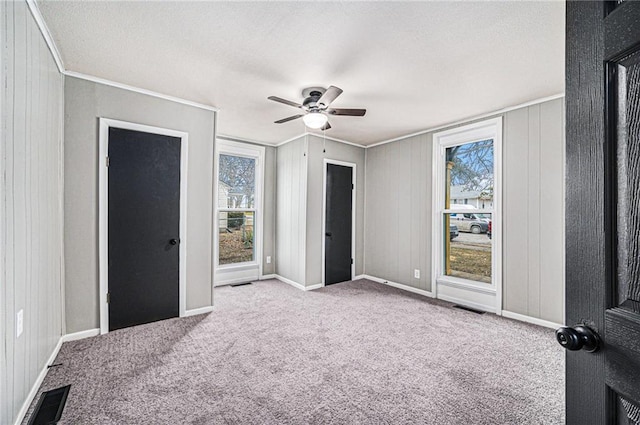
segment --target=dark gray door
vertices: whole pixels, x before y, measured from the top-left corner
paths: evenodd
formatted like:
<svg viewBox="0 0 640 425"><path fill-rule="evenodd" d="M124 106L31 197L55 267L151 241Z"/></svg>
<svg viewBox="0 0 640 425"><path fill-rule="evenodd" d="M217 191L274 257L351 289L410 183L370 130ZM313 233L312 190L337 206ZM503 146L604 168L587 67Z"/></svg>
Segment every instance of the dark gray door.
<svg viewBox="0 0 640 425"><path fill-rule="evenodd" d="M352 248L352 194L353 190L352 167L332 164L327 164L325 228L325 285L351 280Z"/></svg>
<svg viewBox="0 0 640 425"><path fill-rule="evenodd" d="M567 2L566 120L567 124L566 275L566 322L571 328L557 335L560 342L570 348L589 348L597 334L600 338L600 349L591 353L584 349L567 352L567 424L640 424L640 277L640 3L630 1Z"/></svg>
<svg viewBox="0 0 640 425"><path fill-rule="evenodd" d="M108 275L109 297L109 329L112 330L178 316L179 310L180 153L181 139L173 137L110 127L108 146L109 165L108 170Z"/></svg>

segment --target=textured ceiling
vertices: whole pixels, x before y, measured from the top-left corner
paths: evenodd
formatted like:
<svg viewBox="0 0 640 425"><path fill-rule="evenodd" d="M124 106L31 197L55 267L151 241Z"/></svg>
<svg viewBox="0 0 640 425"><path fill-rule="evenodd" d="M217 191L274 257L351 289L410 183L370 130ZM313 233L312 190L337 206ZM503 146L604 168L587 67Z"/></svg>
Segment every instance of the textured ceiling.
<svg viewBox="0 0 640 425"><path fill-rule="evenodd" d="M336 85L345 91L332 105L336 107L365 107L368 111L364 118L333 117L326 135L366 145L507 107L564 91L564 2L315 2L91 2L39 1L39 6L63 59L66 69L218 107L220 134L277 144L305 131L302 119L279 125L272 122L296 113L296 109L266 100L269 94L301 102L301 90L306 87Z"/></svg>

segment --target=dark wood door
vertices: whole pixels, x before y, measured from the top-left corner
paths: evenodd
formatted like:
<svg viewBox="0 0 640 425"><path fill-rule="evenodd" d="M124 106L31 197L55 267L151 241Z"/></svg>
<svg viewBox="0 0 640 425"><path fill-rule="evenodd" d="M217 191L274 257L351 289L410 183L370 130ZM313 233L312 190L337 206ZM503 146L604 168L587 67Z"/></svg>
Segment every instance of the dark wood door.
<svg viewBox="0 0 640 425"><path fill-rule="evenodd" d="M352 196L353 190L352 167L332 164L327 164L325 228L325 285L351 280L352 250Z"/></svg>
<svg viewBox="0 0 640 425"><path fill-rule="evenodd" d="M568 351L566 359L567 424L640 424L640 287L640 3L629 1L598 2L567 2L566 121L567 125L566 280L566 321L569 326L583 325L600 335L600 348L597 352Z"/></svg>
<svg viewBox="0 0 640 425"><path fill-rule="evenodd" d="M108 171L108 275L109 297L109 331L177 316L179 309L180 170L181 138L110 127L108 145L109 166Z"/></svg>

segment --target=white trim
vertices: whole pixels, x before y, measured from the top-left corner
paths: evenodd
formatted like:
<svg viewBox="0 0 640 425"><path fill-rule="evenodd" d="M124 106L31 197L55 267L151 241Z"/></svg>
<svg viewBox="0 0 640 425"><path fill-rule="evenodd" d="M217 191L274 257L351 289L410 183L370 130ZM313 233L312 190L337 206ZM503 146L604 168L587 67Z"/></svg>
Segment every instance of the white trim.
<svg viewBox="0 0 640 425"><path fill-rule="evenodd" d="M110 127L126 129L130 130L176 137L181 139L180 201L179 288L179 316L183 317L186 310L186 283L187 277L186 273L187 245L187 187L188 165L187 157L188 153L188 133L174 130L115 120L106 118L100 118L99 149L99 245L100 311L100 329L102 334L109 332L109 323L107 299L108 286L108 168L105 162L108 155L108 131Z"/></svg>
<svg viewBox="0 0 640 425"><path fill-rule="evenodd" d="M366 275L362 274L360 275L358 275L353 277L353 281L359 280L367 278Z"/></svg>
<svg viewBox="0 0 640 425"><path fill-rule="evenodd" d="M537 99L491 112L470 117L446 124L430 128L413 133L378 142L364 147L371 148L382 145L425 134L445 129L474 121L492 117L515 110L538 104L565 97L565 93L560 93L550 96Z"/></svg>
<svg viewBox="0 0 640 425"><path fill-rule="evenodd" d="M65 72L64 64L60 53L47 26L35 0L26 0L29 9L51 53L58 69L61 74Z"/></svg>
<svg viewBox="0 0 640 425"><path fill-rule="evenodd" d="M433 291L437 298L442 298L439 293L438 285L446 285L452 287L490 294L494 294L495 301L493 311L500 316L502 309L502 292L503 288L502 275L502 145L503 120L502 116L477 122L433 134L432 177L433 186L432 195L432 265L432 281L434 285ZM494 172L493 199L493 208L468 210L460 212L486 212L492 214L492 281L490 285L483 283L443 275L442 268L443 247L441 242L445 236L442 224L442 217L445 213L459 211L455 208L444 209L445 188L444 171L446 148L489 138L493 140ZM466 303L473 304L480 299L476 296L470 296ZM474 308L488 309L486 305L480 304ZM455 302L463 301L457 298Z"/></svg>
<svg viewBox="0 0 640 425"><path fill-rule="evenodd" d="M56 345L36 379L24 401L16 417L14 424L17 425L21 424L31 404L38 393L38 391L48 371L48 366L53 363L59 352L63 342L63 337L60 337Z"/></svg>
<svg viewBox="0 0 640 425"><path fill-rule="evenodd" d="M290 279L289 279L277 274L275 274L275 278L280 281L284 283L288 284L300 290L305 290L305 286L301 284Z"/></svg>
<svg viewBox="0 0 640 425"><path fill-rule="evenodd" d="M213 306L207 306L199 308L186 310L185 313L184 317L188 317L198 315L205 314L213 312L214 308Z"/></svg>
<svg viewBox="0 0 640 425"><path fill-rule="evenodd" d="M240 137L233 136L220 134L217 134L215 138L233 142L247 143L259 145L269 147L276 147L276 144Z"/></svg>
<svg viewBox="0 0 640 425"><path fill-rule="evenodd" d="M275 279L277 278L276 274L266 274L268 275L264 275L260 276L259 280L264 280Z"/></svg>
<svg viewBox="0 0 640 425"><path fill-rule="evenodd" d="M556 329L564 325L561 324L533 317L512 312L505 310L502 311L502 316L506 318L512 319L537 325L542 326L547 328Z"/></svg>
<svg viewBox="0 0 640 425"><path fill-rule="evenodd" d="M61 339L63 342L67 342L79 340L100 335L100 331L99 327L94 329L91 329L83 331L67 334L63 335Z"/></svg>
<svg viewBox="0 0 640 425"><path fill-rule="evenodd" d="M395 282L365 274L366 275L360 275L357 277L370 280L382 284L403 290L424 296L431 298L435 298L435 294L432 292L417 288L412 287L407 285Z"/></svg>
<svg viewBox="0 0 640 425"><path fill-rule="evenodd" d="M322 249L321 256L322 260L321 285L325 285L325 260L326 239L325 235L326 229L326 196L327 174L328 165L330 164L348 167L352 168L352 219L351 252L352 263L351 266L351 280L353 280L355 275L356 251L356 196L357 186L356 182L357 174L357 167L356 163L342 161L325 158L323 160L323 181L322 226L321 241L322 239Z"/></svg>
<svg viewBox="0 0 640 425"><path fill-rule="evenodd" d="M213 287L227 284L258 280L262 273L263 266L262 255L263 251L264 213L265 155L265 147L247 143L216 138L214 149L214 213L213 262L214 272ZM230 210L226 208L220 208L218 196L219 176L219 159L221 154L226 154L251 158L255 160L255 173L256 183L254 195L255 208L243 208L238 210L254 212L254 260L250 262L239 263L224 265L219 265L219 212ZM241 276L233 273L251 270L256 270L255 274L246 273ZM224 274L232 276L225 279Z"/></svg>
<svg viewBox="0 0 640 425"><path fill-rule="evenodd" d="M282 282L290 285L300 290L305 291L310 291L318 289L324 287L324 285L320 283L308 286L305 286L300 283L294 281L290 279L284 277L277 274L273 274L274 278Z"/></svg>
<svg viewBox="0 0 640 425"><path fill-rule="evenodd" d="M360 144L340 139L335 138L321 134L310 132L307 131L297 136L290 138L278 143L270 146L279 147L303 137L311 135L317 137L321 139L323 138L327 140L349 145L361 148L366 148L367 146Z"/></svg>
<svg viewBox="0 0 640 425"><path fill-rule="evenodd" d="M251 277L238 277L240 278L236 278L228 279L214 283L214 288L217 287L225 286L230 285L241 283L250 283L259 280L259 277L258 279L254 279Z"/></svg>
<svg viewBox="0 0 640 425"><path fill-rule="evenodd" d="M495 307L486 305L479 303L456 297L448 295L442 294L438 294L437 298L458 305L469 307L474 309L491 313L496 313Z"/></svg>
<svg viewBox="0 0 640 425"><path fill-rule="evenodd" d="M132 86L98 77L80 73L78 72L62 70L64 75L97 83L130 91L178 103L215 112L219 112L219 108L213 106L200 103L172 96L145 89Z"/></svg>

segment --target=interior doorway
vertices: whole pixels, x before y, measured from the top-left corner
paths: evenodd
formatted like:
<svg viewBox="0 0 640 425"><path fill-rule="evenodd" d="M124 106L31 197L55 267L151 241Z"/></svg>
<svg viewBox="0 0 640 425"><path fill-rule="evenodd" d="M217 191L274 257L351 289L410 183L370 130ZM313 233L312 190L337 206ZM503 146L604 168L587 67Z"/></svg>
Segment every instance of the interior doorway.
<svg viewBox="0 0 640 425"><path fill-rule="evenodd" d="M187 133L107 119L100 119L100 184L100 324L102 333L122 328L185 315L186 254L186 179Z"/></svg>
<svg viewBox="0 0 640 425"><path fill-rule="evenodd" d="M355 247L355 202L356 164L326 159L324 159L324 180L323 235L323 284L327 285L352 280L354 275Z"/></svg>

